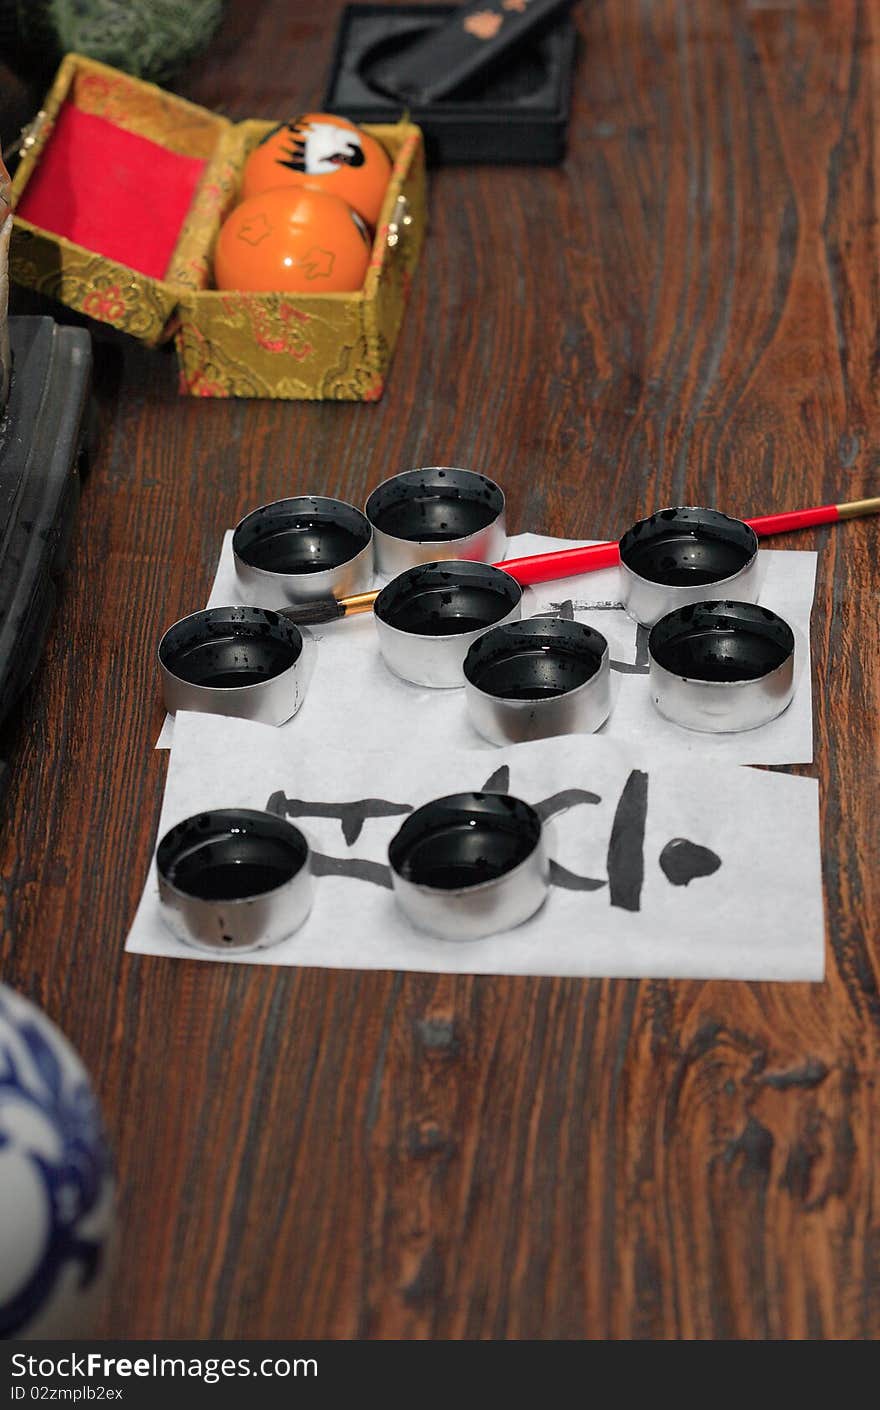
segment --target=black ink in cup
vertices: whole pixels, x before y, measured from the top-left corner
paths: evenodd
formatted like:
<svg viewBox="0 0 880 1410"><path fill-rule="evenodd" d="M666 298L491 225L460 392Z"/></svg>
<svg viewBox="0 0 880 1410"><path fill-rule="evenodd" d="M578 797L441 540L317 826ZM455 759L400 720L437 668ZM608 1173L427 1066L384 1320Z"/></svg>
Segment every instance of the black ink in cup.
<svg viewBox="0 0 880 1410"><path fill-rule="evenodd" d="M369 496L364 510L373 528L377 571L384 575L395 575L419 564L444 559L498 562L506 549L505 498L500 486L483 475L456 467L425 467L399 474L379 485Z"/></svg>
<svg viewBox="0 0 880 1410"><path fill-rule="evenodd" d="M756 728L778 717L788 706L793 696L795 641L791 626L766 607L733 600L698 602L670 612L652 628L648 641L651 699L661 715L684 728L713 733L736 732Z"/></svg>
<svg viewBox="0 0 880 1410"><path fill-rule="evenodd" d="M287 822L272 815L248 810L217 810L189 818L165 835L157 851L157 867L169 884L182 893L203 900L240 900L273 891L291 880L305 864L309 852L303 835Z"/></svg>
<svg viewBox="0 0 880 1410"><path fill-rule="evenodd" d="M372 537L369 523L357 509L343 502L317 497L303 496L276 501L258 508L240 522L233 534L233 552L244 563L267 572L298 575L323 572L344 565L369 546Z"/></svg>
<svg viewBox="0 0 880 1410"><path fill-rule="evenodd" d="M751 526L715 510L692 506L679 506L661 510L633 525L619 541L621 599L626 612L639 624L651 627L670 611L709 597L735 593L738 600L753 601L758 597L759 579L758 538Z"/></svg>
<svg viewBox="0 0 880 1410"><path fill-rule="evenodd" d="M514 743L572 733L593 733L605 722L611 709L609 644L599 631L579 622L549 617L535 617L494 627L475 640L463 661L466 704L474 727L485 738L495 744Z"/></svg>
<svg viewBox="0 0 880 1410"><path fill-rule="evenodd" d="M547 618L534 618L496 628L480 637L471 649L465 661L465 677L484 693L503 700L546 700L565 694L584 684L595 676L608 652L607 640L600 633L584 624Z"/></svg>
<svg viewBox="0 0 880 1410"><path fill-rule="evenodd" d="M302 636L294 624L270 609L234 606L207 609L184 618L166 631L159 644L158 655L166 708L173 713L183 709L225 714L277 725L293 717L302 702Z"/></svg>
<svg viewBox="0 0 880 1410"><path fill-rule="evenodd" d="M729 578L743 570L758 551L755 532L748 525L714 510L683 507L663 510L633 525L620 540L620 560L637 576L663 586L702 586Z"/></svg>
<svg viewBox="0 0 880 1410"><path fill-rule="evenodd" d="M160 662L171 672L182 680L197 686L224 689L253 685L280 674L295 664L302 651L302 638L296 626L267 609L237 608L211 609L195 614L172 627L165 635L160 646Z"/></svg>
<svg viewBox="0 0 880 1410"><path fill-rule="evenodd" d="M232 544L234 565L242 596L249 602L262 607L279 608L325 598L350 596L370 589L374 570L373 529L364 515L349 503L324 496L299 496L275 501L257 508L240 521L233 533Z"/></svg>
<svg viewBox="0 0 880 1410"><path fill-rule="evenodd" d="M778 669L794 653L794 637L790 626L769 609L749 604L718 602L690 606L670 614L652 629L649 640L649 649L655 660L671 674L701 681L725 683L756 680Z"/></svg>
<svg viewBox="0 0 880 1410"><path fill-rule="evenodd" d="M435 688L463 687L462 663L471 643L480 633L499 622L520 616L522 588L510 575L483 562L444 561L425 564L410 569L393 579L379 594L373 606L378 643L386 664L405 680Z"/></svg>
<svg viewBox="0 0 880 1410"><path fill-rule="evenodd" d="M541 836L540 819L531 807L520 800L505 795L472 793L456 795L434 801L417 810L403 825L389 848L389 861L403 878L418 885L448 890L478 885L505 875L523 862L535 848Z"/></svg>
<svg viewBox="0 0 880 1410"><path fill-rule="evenodd" d="M368 498L364 511L374 528L389 536L417 542L440 542L466 537L490 525L504 511L504 496L499 486L484 476L452 467L431 467L402 473L383 483Z"/></svg>
<svg viewBox="0 0 880 1410"><path fill-rule="evenodd" d="M544 846L541 821L536 811L523 801L505 794L468 792L437 799L416 810L404 823L388 848L396 904L416 927L445 939L472 940L522 924L543 904L549 885L549 864Z"/></svg>
<svg viewBox="0 0 880 1410"><path fill-rule="evenodd" d="M484 629L508 614L521 601L521 589L512 578L499 570L477 564L439 564L422 565L401 575L380 592L373 610L383 622L399 631L422 636L450 636Z"/></svg>
<svg viewBox="0 0 880 1410"><path fill-rule="evenodd" d="M244 952L278 943L296 931L309 913L313 896L308 843L296 826L274 814L238 808L213 810L189 817L166 833L158 845L156 859L161 915L178 940L215 953Z"/></svg>

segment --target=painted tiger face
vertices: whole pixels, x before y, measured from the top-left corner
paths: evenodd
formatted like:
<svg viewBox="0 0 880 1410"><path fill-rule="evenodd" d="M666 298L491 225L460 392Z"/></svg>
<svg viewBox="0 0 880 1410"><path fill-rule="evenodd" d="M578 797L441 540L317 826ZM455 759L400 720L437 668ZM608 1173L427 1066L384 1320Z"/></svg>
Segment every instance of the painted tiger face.
<svg viewBox="0 0 880 1410"><path fill-rule="evenodd" d="M337 195L347 202L370 226L376 226L391 173L391 163L382 146L369 134L344 118L326 114L307 114L272 128L250 155L245 166L242 193L243 200L275 187L294 185Z"/></svg>
<svg viewBox="0 0 880 1410"><path fill-rule="evenodd" d="M283 166L307 175L325 175L345 166L356 168L364 166L366 160L360 135L357 131L328 122L299 119L295 123L284 124L281 128L290 135L287 158L277 158Z"/></svg>

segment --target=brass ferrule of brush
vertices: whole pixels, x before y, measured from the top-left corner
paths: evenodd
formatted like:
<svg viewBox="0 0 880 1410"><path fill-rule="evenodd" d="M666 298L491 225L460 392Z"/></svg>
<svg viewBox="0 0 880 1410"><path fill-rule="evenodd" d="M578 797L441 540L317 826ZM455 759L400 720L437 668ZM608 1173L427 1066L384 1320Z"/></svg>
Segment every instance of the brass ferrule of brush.
<svg viewBox="0 0 880 1410"><path fill-rule="evenodd" d="M377 590L352 595L342 599L340 605L343 610L342 615L347 616L365 612L371 610L379 594Z"/></svg>
<svg viewBox="0 0 880 1410"><path fill-rule="evenodd" d="M873 514L880 513L880 496L837 505L838 517L843 520Z"/></svg>

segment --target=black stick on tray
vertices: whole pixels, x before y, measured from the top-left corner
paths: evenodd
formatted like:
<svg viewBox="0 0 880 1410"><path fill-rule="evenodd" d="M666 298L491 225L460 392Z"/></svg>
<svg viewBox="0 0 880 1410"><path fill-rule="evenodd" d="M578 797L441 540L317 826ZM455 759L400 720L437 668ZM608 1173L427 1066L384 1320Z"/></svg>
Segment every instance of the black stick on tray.
<svg viewBox="0 0 880 1410"><path fill-rule="evenodd" d="M405 53L377 66L372 75L376 86L408 103L426 104L443 98L490 67L504 53L539 27L571 8L572 0L477 0L458 9L426 38L408 48Z"/></svg>

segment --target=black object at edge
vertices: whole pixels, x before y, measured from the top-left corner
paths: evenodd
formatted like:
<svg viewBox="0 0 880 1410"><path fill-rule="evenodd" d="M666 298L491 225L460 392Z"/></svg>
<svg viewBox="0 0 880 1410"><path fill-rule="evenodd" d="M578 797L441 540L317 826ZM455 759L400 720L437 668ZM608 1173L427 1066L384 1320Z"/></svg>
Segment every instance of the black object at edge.
<svg viewBox="0 0 880 1410"><path fill-rule="evenodd" d="M49 316L15 316L8 319L13 368L9 401L0 422L0 725L4 722L34 673L44 645L56 597L56 585L69 553L78 499L77 461L84 443L91 364L91 341L87 330L57 325Z"/></svg>

